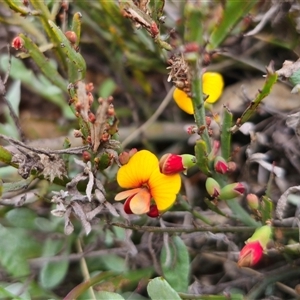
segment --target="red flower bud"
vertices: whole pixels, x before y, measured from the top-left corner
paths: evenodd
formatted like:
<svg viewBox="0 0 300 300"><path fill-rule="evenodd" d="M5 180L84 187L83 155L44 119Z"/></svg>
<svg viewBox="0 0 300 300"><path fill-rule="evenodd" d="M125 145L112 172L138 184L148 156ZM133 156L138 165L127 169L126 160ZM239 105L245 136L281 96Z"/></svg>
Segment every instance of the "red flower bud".
<svg viewBox="0 0 300 300"><path fill-rule="evenodd" d="M77 41L77 36L75 32L73 31L67 31L66 30L65 35L70 42L71 44L75 44Z"/></svg>
<svg viewBox="0 0 300 300"><path fill-rule="evenodd" d="M163 155L160 160L159 163L160 172L166 175L169 175L181 172L185 170L184 166L183 165L183 160L181 156L179 155L169 153L164 155Z"/></svg>
<svg viewBox="0 0 300 300"><path fill-rule="evenodd" d="M157 205L152 204L151 206L150 204L150 209L148 213L146 214L150 217L155 218L159 216L159 212L157 208Z"/></svg>
<svg viewBox="0 0 300 300"><path fill-rule="evenodd" d="M220 156L218 156L215 158L214 167L215 171L218 173L222 174L226 174L228 171L228 165L225 159Z"/></svg>
<svg viewBox="0 0 300 300"><path fill-rule="evenodd" d="M248 194L246 198L249 208L251 208L253 210L257 210L259 207L259 200L257 196L258 195L252 194Z"/></svg>
<svg viewBox="0 0 300 300"><path fill-rule="evenodd" d="M137 149L136 148L132 148L129 152L125 151L119 154L119 161L121 165L123 165L127 164L129 160L137 151Z"/></svg>
<svg viewBox="0 0 300 300"><path fill-rule="evenodd" d="M206 185L206 189L208 193L211 197L217 198L219 196L220 192L220 186L218 182L214 179L210 177L208 177L205 184Z"/></svg>
<svg viewBox="0 0 300 300"><path fill-rule="evenodd" d="M186 174L187 169L195 165L196 161L195 156L188 154L178 155L169 153L162 156L159 162L159 165L161 173L168 175L176 174L177 173L182 172Z"/></svg>
<svg viewBox="0 0 300 300"><path fill-rule="evenodd" d="M87 162L91 160L91 154L87 151L83 151L82 156L84 162Z"/></svg>
<svg viewBox="0 0 300 300"><path fill-rule="evenodd" d="M262 257L263 255L263 248L260 243L259 241L254 241L246 244L240 252L238 263L239 268L240 267L251 267L258 263Z"/></svg>
<svg viewBox="0 0 300 300"><path fill-rule="evenodd" d="M230 200L242 195L245 191L245 187L242 183L238 182L237 183L233 183L225 186L221 189L219 197L219 199L224 200Z"/></svg>
<svg viewBox="0 0 300 300"><path fill-rule="evenodd" d="M24 46L24 42L23 39L18 36L14 38L11 44L11 45L15 50L19 50Z"/></svg>

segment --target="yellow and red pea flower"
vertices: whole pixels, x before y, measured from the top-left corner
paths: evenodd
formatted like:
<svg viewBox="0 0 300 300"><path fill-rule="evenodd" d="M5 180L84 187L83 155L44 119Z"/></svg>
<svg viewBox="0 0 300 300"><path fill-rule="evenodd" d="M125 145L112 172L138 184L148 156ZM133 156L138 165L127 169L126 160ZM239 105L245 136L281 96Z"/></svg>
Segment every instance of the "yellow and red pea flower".
<svg viewBox="0 0 300 300"><path fill-rule="evenodd" d="M202 75L203 89L203 93L209 97L204 101L210 104L212 104L216 102L220 97L223 91L224 86L224 82L223 78L221 74L216 72L206 72ZM173 95L175 101L179 108L189 114L194 114L194 110L191 98L182 90L178 88L175 88Z"/></svg>
<svg viewBox="0 0 300 300"><path fill-rule="evenodd" d="M125 213L133 213L138 215L147 213L150 216L158 216L159 212L163 212L169 209L174 203L181 186L181 179L179 174L167 175L161 173L159 169L159 162L157 157L149 151L145 150L137 151L129 160L128 163L120 167L117 174L117 181L120 186L129 190L118 193L115 197L116 202L126 199L124 206Z"/></svg>

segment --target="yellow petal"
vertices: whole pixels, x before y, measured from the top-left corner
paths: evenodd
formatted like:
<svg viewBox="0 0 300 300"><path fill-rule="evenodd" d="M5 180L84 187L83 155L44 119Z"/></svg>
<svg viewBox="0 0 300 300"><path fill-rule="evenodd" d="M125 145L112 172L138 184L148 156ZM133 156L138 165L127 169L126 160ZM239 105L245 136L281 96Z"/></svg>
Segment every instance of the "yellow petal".
<svg viewBox="0 0 300 300"><path fill-rule="evenodd" d="M206 102L211 104L216 102L220 97L223 91L224 85L224 83L223 78L221 74L216 72L208 72L204 73L202 78L203 82L203 93L207 95L208 97L206 100ZM187 113L189 114L193 114L194 112L192 101L190 97L183 91L177 88L175 88L173 95L173 97L176 103L179 107L181 109Z"/></svg>
<svg viewBox="0 0 300 300"><path fill-rule="evenodd" d="M189 114L193 114L194 112L192 101L190 97L183 91L181 89L175 88L174 92L173 93L173 97L176 103L179 107L181 109L187 113Z"/></svg>
<svg viewBox="0 0 300 300"><path fill-rule="evenodd" d="M138 193L132 198L130 200L129 206L133 214L143 214L148 212L150 208L150 204L151 196L148 190L149 189L144 188L146 189L141 189L139 193Z"/></svg>
<svg viewBox="0 0 300 300"><path fill-rule="evenodd" d="M181 186L181 179L179 174L169 175L165 175L161 173L158 168L152 173L149 183L150 192L156 204L159 211L164 211L172 206L176 199L176 195L179 191Z"/></svg>
<svg viewBox="0 0 300 300"><path fill-rule="evenodd" d="M211 103L215 103L220 97L223 91L224 83L222 75L220 73L212 72L208 72L204 73L202 78L203 82L203 93L209 96L206 100L206 102Z"/></svg>
<svg viewBox="0 0 300 300"><path fill-rule="evenodd" d="M132 156L127 164L123 166L118 170L117 177L117 181L120 186L124 188L138 188L147 183L154 169L158 169L158 159L154 154L149 151L145 150L141 150L136 153Z"/></svg>
<svg viewBox="0 0 300 300"><path fill-rule="evenodd" d="M133 195L138 193L141 189L142 188L135 188L137 189L132 189L118 193L115 197L114 199L117 201L123 200Z"/></svg>

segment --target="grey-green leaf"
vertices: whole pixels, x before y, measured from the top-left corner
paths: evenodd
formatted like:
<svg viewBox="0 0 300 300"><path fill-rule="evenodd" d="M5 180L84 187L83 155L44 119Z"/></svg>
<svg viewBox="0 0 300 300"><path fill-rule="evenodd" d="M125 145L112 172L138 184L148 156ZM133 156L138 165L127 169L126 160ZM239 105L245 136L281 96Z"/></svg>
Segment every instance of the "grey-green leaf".
<svg viewBox="0 0 300 300"><path fill-rule="evenodd" d="M147 290L148 294L152 300L172 299L173 300L181 300L181 299L177 293L169 284L164 278L160 277L156 277L150 281L147 287Z"/></svg>
<svg viewBox="0 0 300 300"><path fill-rule="evenodd" d="M174 236L168 245L170 250L170 259L167 261L167 252L164 246L161 253L161 263L163 274L166 279L176 291L181 292L186 292L188 288L189 281L190 265L189 255L186 246L182 240L179 236Z"/></svg>

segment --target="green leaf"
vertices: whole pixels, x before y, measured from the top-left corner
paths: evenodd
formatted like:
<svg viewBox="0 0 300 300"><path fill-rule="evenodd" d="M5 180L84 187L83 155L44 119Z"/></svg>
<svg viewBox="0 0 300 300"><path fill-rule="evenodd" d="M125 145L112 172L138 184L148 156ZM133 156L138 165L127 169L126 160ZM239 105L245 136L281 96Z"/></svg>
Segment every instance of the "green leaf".
<svg viewBox="0 0 300 300"><path fill-rule="evenodd" d="M256 0L245 0L241 1L231 0L227 0L225 9L223 13L222 19L220 23L216 22L216 26L210 37L209 42L209 50L213 50L219 46L225 38L229 36L229 34L238 22L244 17L245 17L254 5L260 1Z"/></svg>
<svg viewBox="0 0 300 300"><path fill-rule="evenodd" d="M22 84L26 86L29 90L41 96L47 100L59 106L62 110L66 118L71 119L75 117L65 100L62 91L66 91L67 84L63 78L62 82L65 86L59 86L64 89L61 89L53 84L47 77L41 74L35 76L33 72L29 69L27 69L23 62L19 59L12 57L11 60L11 64L10 77L16 80L21 80ZM0 58L0 67L3 71L7 70L8 66L8 55L2 55ZM52 60L47 60L47 64L52 65L52 68L57 69Z"/></svg>
<svg viewBox="0 0 300 300"><path fill-rule="evenodd" d="M3 192L7 192L16 191L22 189L26 189L28 186L35 178L34 176L31 176L26 179L23 179L19 181L13 182L4 183L3 186Z"/></svg>
<svg viewBox="0 0 300 300"><path fill-rule="evenodd" d="M99 300L125 300L122 296L116 293L104 291L100 291L100 292L95 293L96 299Z"/></svg>
<svg viewBox="0 0 300 300"><path fill-rule="evenodd" d="M106 98L111 95L113 94L114 90L115 90L117 85L116 84L113 80L109 78L110 79L106 79L101 85L99 89L99 93L100 97Z"/></svg>
<svg viewBox="0 0 300 300"><path fill-rule="evenodd" d="M199 168L202 172L208 176L210 175L209 163L208 156L208 152L207 145L204 140L200 139L196 141L195 148L196 163Z"/></svg>
<svg viewBox="0 0 300 300"><path fill-rule="evenodd" d="M150 281L147 287L147 291L151 299L154 300L170 299L175 300L181 300L181 299L177 293L169 284L164 278L160 277L156 277Z"/></svg>
<svg viewBox="0 0 300 300"><path fill-rule="evenodd" d="M74 288L65 296L64 300L71 300L76 299L81 295L90 287L115 275L117 274L114 272L103 272L99 274L98 274L95 276L90 278L89 280L85 281L78 285Z"/></svg>
<svg viewBox="0 0 300 300"><path fill-rule="evenodd" d="M231 153L231 134L230 129L232 125L233 115L227 107L224 107L223 112L224 112L223 117L222 129L221 138L221 149L222 157L227 161L228 161Z"/></svg>
<svg viewBox="0 0 300 300"><path fill-rule="evenodd" d="M170 250L170 258L169 262L166 262L167 258L167 252L164 246L161 253L161 263L162 269L164 276L171 285L176 291L185 292L187 291L189 282L190 265L189 254L185 244L179 236L174 236L168 245Z"/></svg>
<svg viewBox="0 0 300 300"><path fill-rule="evenodd" d="M11 106L11 108L16 115L17 117L19 114L19 105L21 97L21 81L19 80L15 80L10 87L6 95L7 100ZM16 127L16 126L15 122L11 116L10 109L6 106L4 110L6 122L5 124L1 126L1 132L4 134L9 136L13 138L19 139L19 133Z"/></svg>
<svg viewBox="0 0 300 300"><path fill-rule="evenodd" d="M12 154L6 149L2 146L0 144L0 161L8 165L10 165L11 164Z"/></svg>
<svg viewBox="0 0 300 300"><path fill-rule="evenodd" d="M246 109L236 123L236 125L232 128L232 132L236 132L240 126L249 120L256 112L258 107L261 103L263 99L269 95L273 86L277 81L278 76L276 72L274 72L273 66L273 62L271 62L267 68L267 74L264 85L255 98Z"/></svg>
<svg viewBox="0 0 300 300"><path fill-rule="evenodd" d="M27 290L27 289L24 290L24 283L18 282L11 284L6 287L5 290L13 294L14 295L13 299L20 299L29 300L31 299L30 294ZM23 292L20 294L20 291L24 291Z"/></svg>
<svg viewBox="0 0 300 300"><path fill-rule="evenodd" d="M29 209L24 207L19 207L21 208L17 208L13 209L6 213L5 217L14 227L30 229L36 229L35 220L36 216L37 217L36 213Z"/></svg>
<svg viewBox="0 0 300 300"><path fill-rule="evenodd" d="M57 27L55 23L50 20L48 22L52 31L59 41L60 43L60 48L68 58L67 65L68 63L69 82L74 83L77 81L85 78L86 70L86 64L84 58L71 46L70 42L62 31Z"/></svg>
<svg viewBox="0 0 300 300"><path fill-rule="evenodd" d="M39 278L41 283L41 286L46 289L51 289L57 286L64 279L68 269L69 263L68 256L70 252L70 248L69 245L66 245L63 240L54 240L49 238L44 245L43 257L53 256L59 253L61 255L65 256L65 258L57 262L47 262L41 270ZM65 248L61 251L63 246Z"/></svg>
<svg viewBox="0 0 300 300"><path fill-rule="evenodd" d="M77 39L75 43L75 46L78 46L80 42L81 32L81 20L82 16L80 12L76 12L73 16L72 24L71 29L74 33L75 32Z"/></svg>
<svg viewBox="0 0 300 300"><path fill-rule="evenodd" d="M263 224L267 223L265 222L272 219L273 211L274 211L274 207L273 203L271 199L265 195L265 196L262 197L261 209L262 223Z"/></svg>
<svg viewBox="0 0 300 300"><path fill-rule="evenodd" d="M0 285L0 299L11 299L18 300L22 299L20 297L15 295L9 291L4 287Z"/></svg>
<svg viewBox="0 0 300 300"><path fill-rule="evenodd" d="M21 98L21 81L16 79L10 87L6 95L6 98L10 103L14 112L15 112L18 117L19 113L19 106Z"/></svg>
<svg viewBox="0 0 300 300"><path fill-rule="evenodd" d="M19 277L26 276L30 274L29 266L27 258L35 256L40 249L39 245L33 237L28 235L26 230L18 228L6 228L0 224L0 241L6 241L0 243L0 263L5 269L8 273L15 277Z"/></svg>
<svg viewBox="0 0 300 300"><path fill-rule="evenodd" d="M54 84L64 91L67 91L67 86L64 79L61 76L58 72L53 66L52 64L49 64L48 60L35 43L29 38L23 34L19 34L20 38L23 39L24 43L24 47L27 49L28 53L38 66L43 74Z"/></svg>
<svg viewBox="0 0 300 300"><path fill-rule="evenodd" d="M235 218L239 220L244 224L251 227L257 227L261 226L261 223L254 220L248 213L239 203L237 199L238 198L236 198L228 201L226 201L226 203L229 207L233 213Z"/></svg>

